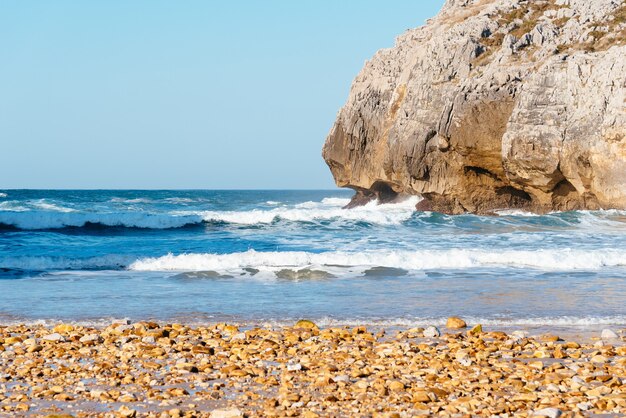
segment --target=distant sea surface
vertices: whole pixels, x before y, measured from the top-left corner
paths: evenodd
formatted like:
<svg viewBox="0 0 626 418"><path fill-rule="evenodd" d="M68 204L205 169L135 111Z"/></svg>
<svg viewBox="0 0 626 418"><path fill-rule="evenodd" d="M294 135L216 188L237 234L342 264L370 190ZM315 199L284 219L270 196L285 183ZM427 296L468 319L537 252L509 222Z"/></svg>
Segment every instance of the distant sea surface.
<svg viewBox="0 0 626 418"><path fill-rule="evenodd" d="M499 216L448 215L414 211L417 197L395 204L370 204L356 209L342 210L351 197L351 191L65 191L0 190L0 323L47 321L105 322L121 318L195 322L288 323L299 318L309 318L324 324L372 324L407 326L443 322L449 314L490 325L523 325L591 327L626 324L626 212L612 211L552 213L540 216L514 211L501 211Z"/></svg>

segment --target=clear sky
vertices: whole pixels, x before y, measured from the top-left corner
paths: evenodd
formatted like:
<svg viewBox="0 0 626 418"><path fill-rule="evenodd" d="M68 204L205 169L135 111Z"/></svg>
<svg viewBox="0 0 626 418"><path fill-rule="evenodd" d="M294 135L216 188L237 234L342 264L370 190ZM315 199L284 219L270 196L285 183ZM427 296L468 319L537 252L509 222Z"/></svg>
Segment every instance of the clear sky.
<svg viewBox="0 0 626 418"><path fill-rule="evenodd" d="M333 188L334 181L321 157L321 148L338 110L346 100L351 82L365 62L378 49L392 46L396 36L409 28L418 26L438 11L444 0L366 0L166 1L152 0L70 1L18 0L1 2L0 7L0 188Z"/></svg>

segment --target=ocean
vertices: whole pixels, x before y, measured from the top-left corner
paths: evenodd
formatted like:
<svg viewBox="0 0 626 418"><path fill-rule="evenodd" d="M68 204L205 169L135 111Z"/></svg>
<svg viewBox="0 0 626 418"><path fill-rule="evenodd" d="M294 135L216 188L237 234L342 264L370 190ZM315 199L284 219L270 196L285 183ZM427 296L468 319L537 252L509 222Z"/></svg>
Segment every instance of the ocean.
<svg viewBox="0 0 626 418"><path fill-rule="evenodd" d="M342 209L352 196L349 190L301 191L248 191L170 190L156 191L0 190L0 323L72 321L82 323L103 324L120 319L199 323L222 321L251 324L285 324L304 317L322 324L371 324L385 326L407 326L444 323L447 316L458 315L469 321L494 326L542 326L587 327L626 325L626 211L582 211L537 215L516 211L501 211L497 216L449 215L414 211L418 196L395 204L371 204L350 210Z"/></svg>

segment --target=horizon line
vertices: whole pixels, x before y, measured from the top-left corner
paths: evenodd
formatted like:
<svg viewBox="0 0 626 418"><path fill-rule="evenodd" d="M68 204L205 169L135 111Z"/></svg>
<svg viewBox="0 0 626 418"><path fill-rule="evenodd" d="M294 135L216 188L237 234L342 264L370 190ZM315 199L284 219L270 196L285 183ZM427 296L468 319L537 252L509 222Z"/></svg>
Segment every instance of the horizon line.
<svg viewBox="0 0 626 418"><path fill-rule="evenodd" d="M335 188L303 188L299 189L293 188L0 188L0 190L7 191L88 191L324 191L347 190L354 190L347 187L337 187Z"/></svg>

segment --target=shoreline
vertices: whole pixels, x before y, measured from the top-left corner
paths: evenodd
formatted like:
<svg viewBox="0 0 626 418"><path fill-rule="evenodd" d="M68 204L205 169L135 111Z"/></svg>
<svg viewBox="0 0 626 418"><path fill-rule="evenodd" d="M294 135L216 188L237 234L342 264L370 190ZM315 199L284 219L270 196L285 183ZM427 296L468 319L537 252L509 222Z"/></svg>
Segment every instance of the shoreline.
<svg viewBox="0 0 626 418"><path fill-rule="evenodd" d="M541 412L547 416L572 416L595 413L623 414L626 409L626 328L602 326L582 338L558 333L557 327L546 328L541 336L494 327L450 329L351 326L319 327L308 320L286 327L261 328L213 323L202 327L152 322L120 323L95 328L59 322L55 327L35 324L0 326L0 415L46 416L54 413L75 416L185 416L189 417L262 416L398 416L470 414L480 416L503 414L526 416ZM614 330L613 336L605 328Z"/></svg>
<svg viewBox="0 0 626 418"><path fill-rule="evenodd" d="M85 328L99 330L112 326L142 323L157 323L161 325L182 324L191 328L201 328L227 324L235 326L244 332L251 329L260 328L271 330L278 330L291 327L297 322L299 318L253 320L231 315L218 316L184 315L161 318L150 316L139 318L134 317L70 318L27 318L15 315L0 315L0 329L19 326L53 328L59 324L67 324L77 328ZM594 342L600 339L601 330L610 329L616 332L622 330L626 336L626 316L602 317L569 317L510 319L478 318L470 316L462 316L470 324L480 324L485 329L510 333L518 331L526 332L530 336L540 336L546 334L557 334L562 337L584 342ZM319 329L364 327L373 332L396 332L414 328L423 328L433 325L445 332L447 318L398 318L394 319L336 318L329 317L317 318L309 318Z"/></svg>

